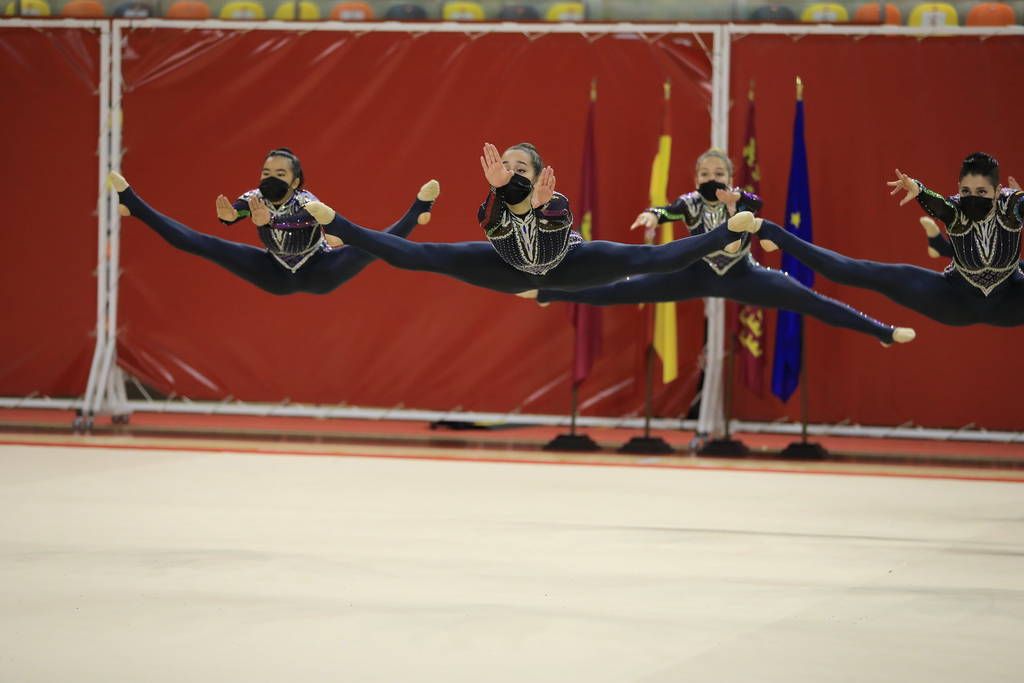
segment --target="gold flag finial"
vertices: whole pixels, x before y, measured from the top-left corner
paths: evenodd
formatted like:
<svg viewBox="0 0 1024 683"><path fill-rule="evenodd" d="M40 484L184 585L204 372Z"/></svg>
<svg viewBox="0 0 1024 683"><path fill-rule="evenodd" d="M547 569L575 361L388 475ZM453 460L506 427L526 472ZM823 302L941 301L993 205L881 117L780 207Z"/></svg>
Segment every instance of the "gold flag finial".
<svg viewBox="0 0 1024 683"><path fill-rule="evenodd" d="M748 94L748 100L753 101L755 98L755 82L752 78L749 83Z"/></svg>
<svg viewBox="0 0 1024 683"><path fill-rule="evenodd" d="M590 90L590 97L591 101L596 101L597 97L597 78L592 78Z"/></svg>
<svg viewBox="0 0 1024 683"><path fill-rule="evenodd" d="M664 98L666 101L670 99L671 95L671 81L668 79L666 79L663 85L664 93Z"/></svg>
<svg viewBox="0 0 1024 683"><path fill-rule="evenodd" d="M801 78L797 75L796 82L796 86L797 100L802 102L803 98L804 85Z"/></svg>

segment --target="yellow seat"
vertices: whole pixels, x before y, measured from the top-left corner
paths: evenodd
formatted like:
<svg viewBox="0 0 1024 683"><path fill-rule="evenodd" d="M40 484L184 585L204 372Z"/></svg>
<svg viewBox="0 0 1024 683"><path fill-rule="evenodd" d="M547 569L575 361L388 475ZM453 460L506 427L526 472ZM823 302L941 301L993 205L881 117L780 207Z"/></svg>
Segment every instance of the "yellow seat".
<svg viewBox="0 0 1024 683"><path fill-rule="evenodd" d="M908 26L955 26L959 24L957 13L953 5L946 3L922 3L913 8L908 19Z"/></svg>
<svg viewBox="0 0 1024 683"><path fill-rule="evenodd" d="M801 16L801 21L805 23L840 23L849 21L849 14L847 8L840 4L836 3L816 3L808 6L803 12Z"/></svg>
<svg viewBox="0 0 1024 683"><path fill-rule="evenodd" d="M969 26L1002 26L1013 25L1016 19L1014 10L1009 4L1002 2L984 2L972 7L967 14L965 24Z"/></svg>
<svg viewBox="0 0 1024 683"><path fill-rule="evenodd" d="M579 22L585 20L585 5L581 2L555 2L548 10L546 17L546 21L559 22Z"/></svg>
<svg viewBox="0 0 1024 683"><path fill-rule="evenodd" d="M105 15L103 5L96 0L71 0L61 8L61 16L79 18L93 18L102 17Z"/></svg>
<svg viewBox="0 0 1024 683"><path fill-rule="evenodd" d="M885 3L884 8L884 22L882 15L882 3L867 3L859 6L854 14L853 21L857 23L868 24L878 24L883 23L893 25L900 25L902 22L902 16L898 7L891 3Z"/></svg>
<svg viewBox="0 0 1024 683"><path fill-rule="evenodd" d="M51 16L51 11L49 4L44 0L21 0L20 16ZM13 17L18 10L18 4L16 0L7 4L5 14Z"/></svg>
<svg viewBox="0 0 1024 683"><path fill-rule="evenodd" d="M224 5L221 9L218 18L232 20L261 20L266 19L266 14L262 4L251 0L235 0Z"/></svg>
<svg viewBox="0 0 1024 683"><path fill-rule="evenodd" d="M483 6L476 2L457 1L459 2L446 2L443 7L442 16L443 20L456 21L483 21L485 17Z"/></svg>
<svg viewBox="0 0 1024 683"><path fill-rule="evenodd" d="M276 8L273 18L277 20L295 20L295 15L296 3L299 7L299 15L298 19L301 21L315 21L320 19L320 9L318 5L308 0L302 0L299 2L284 2Z"/></svg>
<svg viewBox="0 0 1024 683"><path fill-rule="evenodd" d="M345 21L363 21L372 20L374 16L373 9L365 2L358 1L356 2L343 2L335 6L331 12L330 19Z"/></svg>

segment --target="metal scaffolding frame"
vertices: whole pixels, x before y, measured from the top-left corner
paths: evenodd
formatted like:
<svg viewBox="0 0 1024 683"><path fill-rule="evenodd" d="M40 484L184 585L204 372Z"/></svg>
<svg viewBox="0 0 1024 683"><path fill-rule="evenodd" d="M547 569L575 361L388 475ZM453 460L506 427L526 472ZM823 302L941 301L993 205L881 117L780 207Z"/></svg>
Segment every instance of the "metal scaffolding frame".
<svg viewBox="0 0 1024 683"><path fill-rule="evenodd" d="M639 23L583 24L458 23L344 22L301 23L276 21L249 22L214 20L47 20L9 19L3 25L31 28L89 28L101 31L99 158L97 300L96 343L85 394L81 399L54 399L46 397L0 397L0 407L80 409L76 427L88 429L97 414L113 414L115 421L126 421L134 411L214 415L290 416L315 418L390 419L424 421L453 420L561 426L569 423L568 416L416 410L403 407L387 408L306 405L289 403L195 402L188 400L128 400L125 385L130 379L117 367L116 349L120 247L120 224L116 196L106 186L108 171L120 168L123 118L121 108L122 77L121 62L124 31L136 28L257 31L338 32L462 33L472 35L493 33L605 35L640 34L655 36L671 34L712 34L712 80L711 145L727 150L729 137L731 43L748 34L803 36L822 35L918 37L977 36L981 39L1000 36L1024 36L1024 26L994 28L815 25ZM725 308L722 299L706 299L707 334L705 378L699 420L657 419L651 425L663 429L694 429L703 434L719 434L724 428L722 371L725 355ZM1024 442L1024 433L970 429L932 429L905 425L889 427L840 424L809 426L810 434L948 440L976 440L1006 443ZM733 430L787 434L799 432L797 424L733 421ZM640 428L643 419L633 416L614 418L580 417L579 425Z"/></svg>

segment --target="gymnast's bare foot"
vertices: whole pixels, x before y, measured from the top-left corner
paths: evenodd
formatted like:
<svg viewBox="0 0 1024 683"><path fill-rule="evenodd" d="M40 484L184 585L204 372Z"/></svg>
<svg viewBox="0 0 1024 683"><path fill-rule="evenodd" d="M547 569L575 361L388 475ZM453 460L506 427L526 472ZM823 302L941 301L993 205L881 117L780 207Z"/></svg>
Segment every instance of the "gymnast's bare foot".
<svg viewBox="0 0 1024 683"><path fill-rule="evenodd" d="M437 180L432 179L423 185L417 195L417 199L420 201L434 202L440 194L440 186ZM420 213L417 219L418 224L423 225L429 223L431 216L430 210L425 212Z"/></svg>
<svg viewBox="0 0 1024 683"><path fill-rule="evenodd" d="M892 343L904 344L913 341L916 337L916 333L913 328L903 327L894 327L892 334ZM881 344L885 347L891 346L891 343L883 343Z"/></svg>
<svg viewBox="0 0 1024 683"><path fill-rule="evenodd" d="M335 217L336 213L333 209L319 201L306 203L303 207L320 225L327 225L331 223Z"/></svg>
<svg viewBox="0 0 1024 683"><path fill-rule="evenodd" d="M108 182L115 191L119 193L127 189L129 185L125 178L117 172L111 171L108 175ZM118 213L122 216L130 216L130 212L128 208L122 204L119 204L118 209Z"/></svg>
<svg viewBox="0 0 1024 683"><path fill-rule="evenodd" d="M926 233L926 235L929 239L938 236L940 233L940 229L934 220L931 217L923 216L919 220ZM930 246L929 246L927 250L928 255L932 258L939 258L940 254L937 250Z"/></svg>

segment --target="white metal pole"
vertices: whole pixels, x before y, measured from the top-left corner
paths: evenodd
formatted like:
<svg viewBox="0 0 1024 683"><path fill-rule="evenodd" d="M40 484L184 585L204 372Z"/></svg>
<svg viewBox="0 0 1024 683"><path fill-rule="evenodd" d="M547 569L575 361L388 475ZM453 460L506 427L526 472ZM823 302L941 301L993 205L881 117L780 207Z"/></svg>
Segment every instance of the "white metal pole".
<svg viewBox="0 0 1024 683"><path fill-rule="evenodd" d="M116 371L120 264L120 233L121 223L116 194L110 191L108 197L110 207L109 224L108 276L107 347L104 369L106 380L104 385L108 390L104 396L103 408L120 418L127 414L127 409L119 399L120 393L113 389L114 383L121 380L121 374ZM111 113L110 142L110 169L120 171L122 154L122 126L123 122L122 99L123 84L122 63L123 37L122 21L114 21L111 55L111 76L110 91Z"/></svg>
<svg viewBox="0 0 1024 683"><path fill-rule="evenodd" d="M730 35L739 36L754 34L785 35L829 35L862 36L919 37L945 37L970 36L991 37L1024 35L1024 26L984 27L950 26L923 26L917 27L886 25L800 24L785 25L767 24L736 24L730 23L723 26Z"/></svg>
<svg viewBox="0 0 1024 683"><path fill-rule="evenodd" d="M140 19L119 19L114 21L127 28L206 30L270 31L313 32L347 32L358 33L379 32L423 34L432 33L459 33L475 35L495 33L536 35L549 34L613 35L630 34L678 34L709 33L718 29L707 24L681 23L635 23L629 22L607 23L532 23L498 22L494 23L456 22L407 23L398 21L376 22L307 22L300 24L287 21L236 21L212 19L202 20Z"/></svg>
<svg viewBox="0 0 1024 683"><path fill-rule="evenodd" d="M495 24L479 25L447 23L407 25L397 22L346 24L342 23L296 24L288 22L252 22L149 20L115 20L113 37L112 104L111 163L119 166L121 143L120 97L120 38L122 29L135 27L212 30L234 29L248 31L256 30L356 32L373 31L419 33L520 33L531 35L546 33L578 34L667 33L715 33L713 67L712 144L727 149L730 82L730 41L748 33L795 35L880 35L924 37L950 35L1004 36L1024 34L1024 27L987 28L873 27L826 25L773 26L753 25L725 25L713 28L706 24L551 24ZM511 424L535 424L566 425L569 419L564 416L438 411L293 404L252 404L217 402L184 401L126 401L128 410L194 414L269 415L327 418L432 420L455 416L467 421L505 422ZM1024 443L1024 433L965 429L956 430L848 425L811 425L809 431L814 434ZM798 433L799 425L772 423L737 422L736 431L759 431L777 433ZM642 419L581 417L579 425L642 428ZM700 425L694 421L652 420L652 427L666 429L692 429ZM119 217L115 210L110 213L111 233L119 235ZM721 396L717 401L718 420L721 424ZM721 330L719 326L718 347L721 352ZM116 311L116 289L113 293L113 307Z"/></svg>
<svg viewBox="0 0 1024 683"><path fill-rule="evenodd" d="M87 426L91 420L96 397L104 391L105 385L101 371L102 363L106 350L107 340L106 336L108 301L108 280L107 275L109 202L107 184L107 174L109 170L110 92L110 30L108 24L103 23L100 27L99 102L99 124L97 148L99 179L97 201L97 266L96 271L97 287L96 340L83 403L82 415L74 421L76 429Z"/></svg>
<svg viewBox="0 0 1024 683"><path fill-rule="evenodd" d="M698 435L717 436L724 432L723 387L725 308L724 301L719 298L706 298L705 303L706 331L704 379L697 428ZM728 145L728 121L730 101L730 36L723 26L715 29L712 71L712 120L711 145L727 151Z"/></svg>

